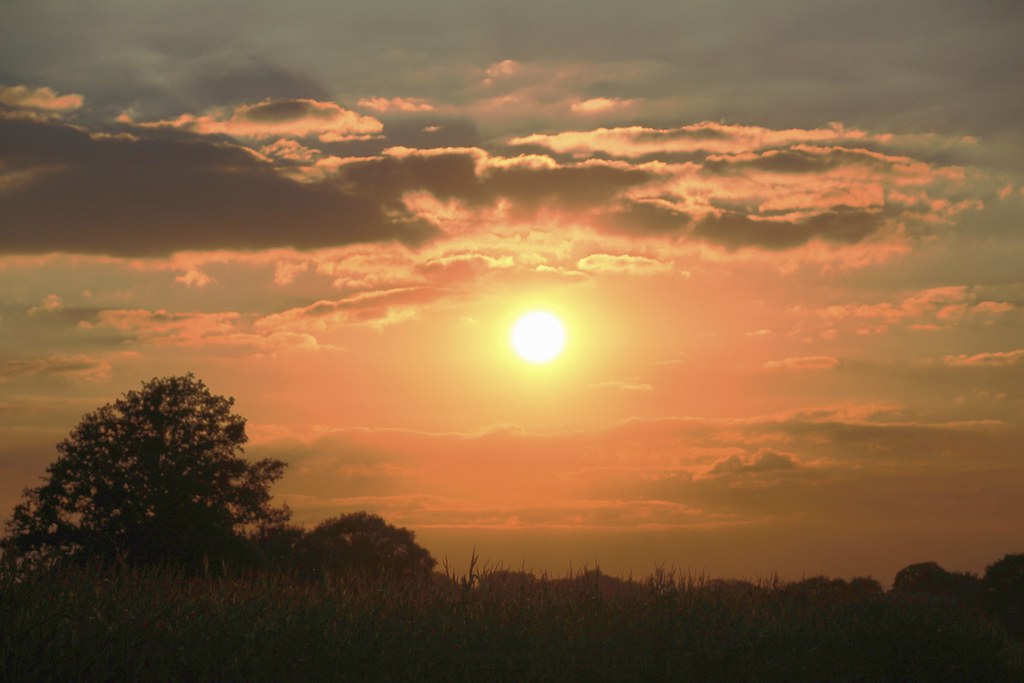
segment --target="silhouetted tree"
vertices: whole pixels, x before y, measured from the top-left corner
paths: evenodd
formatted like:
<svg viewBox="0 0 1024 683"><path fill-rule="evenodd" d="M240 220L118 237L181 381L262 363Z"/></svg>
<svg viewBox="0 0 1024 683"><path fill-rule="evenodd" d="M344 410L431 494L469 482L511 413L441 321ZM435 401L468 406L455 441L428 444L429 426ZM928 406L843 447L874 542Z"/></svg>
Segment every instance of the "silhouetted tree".
<svg viewBox="0 0 1024 683"><path fill-rule="evenodd" d="M296 558L305 575L314 575L324 572L342 574L357 574L368 577L395 576L428 578L436 562L429 552L416 543L414 532L388 524L380 516L364 512L357 512L325 520L303 536L296 545Z"/></svg>
<svg viewBox="0 0 1024 683"><path fill-rule="evenodd" d="M894 593L925 595L964 602L973 602L977 600L981 584L974 574L949 572L934 562L925 562L907 566L898 572L895 578L893 588Z"/></svg>
<svg viewBox="0 0 1024 683"><path fill-rule="evenodd" d="M254 536L258 564L267 569L282 570L287 571L295 568L296 548L306 532L300 526L288 524L265 526L259 529Z"/></svg>
<svg viewBox="0 0 1024 683"><path fill-rule="evenodd" d="M146 381L140 391L132 391L84 416L78 426L56 447L60 457L48 467L42 486L27 490L8 524L5 546L19 553L55 554L80 558L120 559L136 565L170 561L194 566L205 557L211 560L232 559L242 554L247 546L246 532L282 524L289 518L289 510L271 508L269 486L281 476L286 463L276 460L247 461L241 456L246 439L244 418L232 413L233 399L212 394L192 373Z"/></svg>
<svg viewBox="0 0 1024 683"><path fill-rule="evenodd" d="M982 583L986 608L1003 622L1007 629L1019 637L1024 636L1024 554L1008 554L986 568Z"/></svg>
<svg viewBox="0 0 1024 683"><path fill-rule="evenodd" d="M849 589L852 594L861 597L875 596L876 597L882 596L884 593L881 583L877 580L871 577L854 577L849 583Z"/></svg>
<svg viewBox="0 0 1024 683"><path fill-rule="evenodd" d="M1009 592L1017 592L1024 591L1024 553L1019 554L1008 554L996 562L987 567L983 579L983 585L986 591Z"/></svg>
<svg viewBox="0 0 1024 683"><path fill-rule="evenodd" d="M783 589L784 594L805 602L831 604L879 600L883 598L884 594L880 583L871 577L857 577L848 582L841 578L830 578L826 576L816 576L786 585Z"/></svg>

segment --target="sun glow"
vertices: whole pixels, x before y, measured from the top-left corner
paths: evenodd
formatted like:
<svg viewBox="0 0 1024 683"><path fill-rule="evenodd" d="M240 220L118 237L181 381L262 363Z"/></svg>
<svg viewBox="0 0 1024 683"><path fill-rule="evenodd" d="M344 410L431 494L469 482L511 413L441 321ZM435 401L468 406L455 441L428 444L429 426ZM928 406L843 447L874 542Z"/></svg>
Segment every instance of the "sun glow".
<svg viewBox="0 0 1024 683"><path fill-rule="evenodd" d="M514 326L511 333L511 343L518 355L525 360L532 363L546 363L557 357L563 348L566 336L564 327L559 319L551 313L544 311L532 311L520 317Z"/></svg>

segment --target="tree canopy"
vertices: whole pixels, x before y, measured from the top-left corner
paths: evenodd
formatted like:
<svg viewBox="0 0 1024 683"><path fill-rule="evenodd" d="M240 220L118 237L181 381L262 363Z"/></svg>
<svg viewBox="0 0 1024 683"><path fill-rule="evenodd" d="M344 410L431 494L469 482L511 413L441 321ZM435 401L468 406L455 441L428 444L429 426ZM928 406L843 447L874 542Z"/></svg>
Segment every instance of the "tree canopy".
<svg viewBox="0 0 1024 683"><path fill-rule="evenodd" d="M982 581L987 605L1000 619L1010 632L1020 638L1024 637L1024 553L1007 554L1007 555L987 567Z"/></svg>
<svg viewBox="0 0 1024 683"><path fill-rule="evenodd" d="M894 579L893 591L897 593L926 595L954 600L970 602L977 598L980 584L978 578L972 574L947 571L934 561L909 565L898 572Z"/></svg>
<svg viewBox="0 0 1024 683"><path fill-rule="evenodd" d="M324 570L341 574L385 575L413 577L428 577L436 563L430 552L415 543L415 534L410 530L393 526L377 515L365 512L357 512L325 520L298 540L296 549L301 567L306 574L314 574Z"/></svg>
<svg viewBox="0 0 1024 683"><path fill-rule="evenodd" d="M58 458L47 469L41 486L27 490L8 523L4 546L18 552L111 560L117 558L136 564L167 562L194 564L203 558L222 559L238 556L249 532L285 523L290 515L288 509L271 507L269 486L281 477L286 463L270 459L251 462L242 457L245 435L245 419L232 412L234 399L212 394L202 381L190 374L155 379L84 416L67 438L57 444Z"/></svg>

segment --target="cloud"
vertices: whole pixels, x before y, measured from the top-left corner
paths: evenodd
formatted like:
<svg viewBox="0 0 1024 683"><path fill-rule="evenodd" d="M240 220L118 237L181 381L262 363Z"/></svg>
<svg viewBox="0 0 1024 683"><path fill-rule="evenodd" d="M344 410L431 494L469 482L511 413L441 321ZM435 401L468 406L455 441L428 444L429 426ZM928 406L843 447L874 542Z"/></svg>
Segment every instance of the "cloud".
<svg viewBox="0 0 1024 683"><path fill-rule="evenodd" d="M598 228L610 232L628 235L672 236L684 236L691 230L694 224L694 218L682 208L676 205L670 199L654 198L637 200L626 199L595 218L594 223Z"/></svg>
<svg viewBox="0 0 1024 683"><path fill-rule="evenodd" d="M123 335L121 341L157 346L216 349L246 349L256 355L319 351L337 351L338 347L320 342L315 335L299 330L269 328L253 324L253 316L244 316L238 312L192 313L170 312L163 310L131 309L106 309L96 313L93 319L80 322L77 326L87 334L96 331L114 330Z"/></svg>
<svg viewBox="0 0 1024 683"><path fill-rule="evenodd" d="M492 163L486 168L485 187L497 194L512 201L514 210L530 210L551 202L568 209L586 210L600 207L606 202L613 200L622 192L632 187L638 186L651 179L650 173L644 169L598 162L564 165L530 163L529 159L517 159L510 163Z"/></svg>
<svg viewBox="0 0 1024 683"><path fill-rule="evenodd" d="M6 172L0 179L0 219L16 229L0 237L0 249L15 253L57 251L153 256L185 250L296 248L306 249L395 240L414 247L433 239L452 239L500 226L506 235L533 232L540 222L550 234L586 228L606 238L660 238L667 243L707 245L727 255L745 251L802 252L820 261L839 260L853 267L903 254L918 234L925 237L982 204L968 195L970 180L963 169L842 144L862 144L869 134L835 125L820 129L784 129L704 123L672 129L630 128L591 130L585 159L569 159L545 152L503 156L482 147L388 147L366 156L342 156L342 139L380 133L381 123L327 102L294 98L243 105L222 112L143 124L127 122L115 134L39 121L0 119L7 139L0 149ZM650 152L602 158L612 139ZM588 266L610 270L612 262L593 259ZM689 150L685 162L672 158L674 148ZM564 148L545 138L558 154Z"/></svg>
<svg viewBox="0 0 1024 683"><path fill-rule="evenodd" d="M280 138L272 143L259 147L260 154L301 164L314 164L324 156L320 151L303 145L295 140L286 138Z"/></svg>
<svg viewBox="0 0 1024 683"><path fill-rule="evenodd" d="M510 255L496 256L471 252L469 253L447 253L437 257L429 258L417 266L417 271L426 277L431 282L436 285L452 284L459 282L472 280L489 271L501 271L513 269L518 265L514 257Z"/></svg>
<svg viewBox="0 0 1024 683"><path fill-rule="evenodd" d="M195 269L190 269L183 274L176 276L175 280L189 287L202 288L212 283L213 279L205 273Z"/></svg>
<svg viewBox="0 0 1024 683"><path fill-rule="evenodd" d="M611 380L592 384L591 386L597 388L605 388L622 391L631 392L646 392L653 391L654 387L648 383L635 380Z"/></svg>
<svg viewBox="0 0 1024 683"><path fill-rule="evenodd" d="M840 363L839 359L829 356L807 356L805 357L795 357L779 360L766 362L763 367L768 370L802 371L815 370L827 370L836 368Z"/></svg>
<svg viewBox="0 0 1024 683"><path fill-rule="evenodd" d="M29 308L27 312L30 317L39 314L52 313L64 309L64 304L60 296L55 294L51 294L46 296L42 303L36 306Z"/></svg>
<svg viewBox="0 0 1024 683"><path fill-rule="evenodd" d="M733 455L715 462L707 472L707 476L732 476L755 475L771 472L790 470L796 469L797 465L794 458L790 455L768 450L762 450L745 459L737 455Z"/></svg>
<svg viewBox="0 0 1024 683"><path fill-rule="evenodd" d="M959 367L1003 367L1012 366L1024 363L1024 348L1006 352L989 352L972 355L961 354L956 356L948 355L943 359L947 365Z"/></svg>
<svg viewBox="0 0 1024 683"><path fill-rule="evenodd" d="M723 154L753 151L773 147L798 143L816 143L864 139L868 134L856 129L848 130L840 124L834 124L828 128L775 130L762 127L724 124L713 122L702 122L674 128L661 129L638 126L597 129L589 131L568 131L551 134L536 134L514 137L509 140L509 145L528 145L545 147L559 153L586 155L601 153L623 158L699 152Z"/></svg>
<svg viewBox="0 0 1024 683"><path fill-rule="evenodd" d="M418 98L412 98L394 97L389 99L380 97L369 97L358 100L358 106L376 111L382 113L394 112L409 113L433 112L436 108L425 100Z"/></svg>
<svg viewBox="0 0 1024 683"><path fill-rule="evenodd" d="M514 60L510 59L507 59L494 63L487 67L484 72L484 85L492 85L497 81L510 77L522 71L524 65Z"/></svg>
<svg viewBox="0 0 1024 683"><path fill-rule="evenodd" d="M272 166L244 148L167 131L144 137L132 136L96 137L76 128L45 122L0 119L0 159L34 177L0 196L0 221L8 228L0 234L0 250L9 253L43 253L57 251L128 256L156 256L183 250L256 249L289 246L305 249L358 242L399 240L410 244L423 242L438 233L435 226L408 214L399 203L372 199L328 181L300 183L277 174Z"/></svg>
<svg viewBox="0 0 1024 683"><path fill-rule="evenodd" d="M860 335L884 333L900 325L917 330L937 330L955 327L994 323L998 318L1019 309L1017 305L1010 302L989 299L994 293L989 287L954 285L907 292L892 301L884 301L834 304L822 306L810 306L798 305L790 309L791 313L803 318L817 318L823 327L831 328L837 325L848 324Z"/></svg>
<svg viewBox="0 0 1024 683"><path fill-rule="evenodd" d="M705 123L671 129L633 127L515 137L509 144L539 146L578 158L604 156L629 160L629 167L647 171L651 178L639 187L625 189L594 217L594 226L617 233L680 238L710 243L734 251L752 247L782 251L818 242L837 247L873 243L880 254L905 238L909 226L932 228L952 222L962 213L982 209L980 200L955 198L967 178L962 167L929 164L904 155L879 152L860 147L865 144L883 145L888 138L834 125L827 128L775 130L761 127Z"/></svg>
<svg viewBox="0 0 1024 683"><path fill-rule="evenodd" d="M849 207L838 207L806 218L786 219L767 218L756 215L731 212L708 216L694 226L693 235L731 249L755 246L770 249L780 250L801 246L815 238L840 244L854 244L862 241L883 227L885 215L873 210L862 210Z"/></svg>
<svg viewBox="0 0 1024 683"><path fill-rule="evenodd" d="M235 312L207 313L189 313L169 312L164 310L126 309L108 309L97 312L95 321L84 321L78 324L83 329L88 330L100 328L107 328L127 333L137 340L188 345L200 344L205 339L227 335L235 331L240 315Z"/></svg>
<svg viewBox="0 0 1024 683"><path fill-rule="evenodd" d="M596 274L651 275L668 273L673 271L672 263L667 263L646 257L623 254L616 255L599 253L589 255L579 260L575 266L585 273Z"/></svg>
<svg viewBox="0 0 1024 683"><path fill-rule="evenodd" d="M604 113L618 109L627 108L632 106L637 102L634 100L625 100L617 98L598 97L579 101L570 105L570 109L575 113L584 115Z"/></svg>
<svg viewBox="0 0 1024 683"><path fill-rule="evenodd" d="M17 108L24 108L40 110L51 112L66 112L75 110L82 107L84 99L81 95L75 94L59 95L49 87L30 88L23 85L15 86L0 86L0 104L6 105Z"/></svg>
<svg viewBox="0 0 1024 683"><path fill-rule="evenodd" d="M254 328L259 331L317 332L342 324L365 324L378 328L398 323L416 316L418 307L443 297L448 290L434 287L407 287L388 290L365 292L336 300L321 300L311 304L262 317L255 321Z"/></svg>
<svg viewBox="0 0 1024 683"><path fill-rule="evenodd" d="M971 313L977 313L997 315L1008 313L1017 309L1017 305L1007 302L999 302L986 300L974 305L971 309Z"/></svg>
<svg viewBox="0 0 1024 683"><path fill-rule="evenodd" d="M181 86L180 90L186 92L204 106L257 101L262 97L277 100L310 99L323 101L329 99L329 95L321 85L307 77L293 72L264 59L250 55L236 58L227 57L222 51L215 56L208 56L197 63L192 60L186 60L191 68L187 83Z"/></svg>
<svg viewBox="0 0 1024 683"><path fill-rule="evenodd" d="M570 213L591 211L602 207L628 189L642 185L653 177L646 169L597 161L567 164L560 164L548 157L537 155L510 157L494 156L481 149L429 149L389 148L382 157L354 160L344 167L344 181L360 194L389 199L419 196L415 191L424 191L441 200L459 199L468 209L489 210L502 203L508 219L519 222L531 221L541 211L550 209Z"/></svg>
<svg viewBox="0 0 1024 683"><path fill-rule="evenodd" d="M55 354L48 356L1 360L0 365L0 382L22 377L43 376L52 376L93 381L106 377L111 372L111 364L108 360L81 354Z"/></svg>
<svg viewBox="0 0 1024 683"><path fill-rule="evenodd" d="M377 119L350 111L333 102L324 102L308 99L284 99L280 100L265 100L259 103L239 105L230 110L201 115L183 114L175 119L152 122L140 122L135 125L155 128L166 127L186 130L202 134L223 134L238 138L262 139L272 137L316 137L322 142L336 142L365 139L383 132L383 124Z"/></svg>

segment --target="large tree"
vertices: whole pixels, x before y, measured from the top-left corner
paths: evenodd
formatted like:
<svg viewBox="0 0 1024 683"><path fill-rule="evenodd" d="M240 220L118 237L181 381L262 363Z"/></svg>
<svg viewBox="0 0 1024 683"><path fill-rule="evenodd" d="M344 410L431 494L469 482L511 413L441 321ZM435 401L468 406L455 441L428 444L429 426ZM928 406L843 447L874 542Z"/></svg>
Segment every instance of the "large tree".
<svg viewBox="0 0 1024 683"><path fill-rule="evenodd" d="M132 391L84 416L78 426L56 447L60 457L48 467L41 486L27 490L8 523L4 545L17 552L105 559L120 559L136 564L168 562L194 565L203 558L226 559L239 555L249 533L264 527L283 524L289 517L288 509L271 507L269 486L282 476L285 462L268 459L252 462L242 458L246 420L231 411L235 400L212 394L202 381L189 374L145 381L140 391Z"/></svg>

